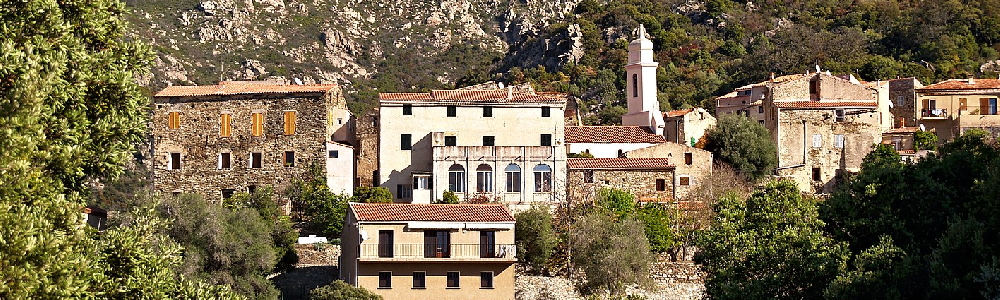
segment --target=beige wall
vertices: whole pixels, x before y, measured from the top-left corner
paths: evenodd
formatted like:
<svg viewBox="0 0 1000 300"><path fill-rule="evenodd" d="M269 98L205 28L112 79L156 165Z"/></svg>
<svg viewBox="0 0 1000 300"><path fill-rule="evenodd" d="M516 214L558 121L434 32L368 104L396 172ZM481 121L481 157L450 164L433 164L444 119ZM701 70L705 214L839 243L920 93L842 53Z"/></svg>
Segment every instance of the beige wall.
<svg viewBox="0 0 1000 300"><path fill-rule="evenodd" d="M565 191L566 179L566 153L558 147L516 147L500 146L496 147L474 146L434 146L433 190L432 199L420 198L424 196L415 194L414 201L440 199L445 191L449 190L449 169L456 164L465 169L467 193L455 193L461 199L474 196L486 196L489 200L507 203L526 203L542 201L557 202L563 201L565 196L561 191ZM550 192L540 192L535 190L535 180L534 167L546 164L551 170ZM493 188L491 192L481 193L477 191L478 169L482 164L490 167L492 171ZM516 164L521 170L520 192L506 191L506 176L505 169L511 164Z"/></svg>
<svg viewBox="0 0 1000 300"><path fill-rule="evenodd" d="M364 263L358 279L360 286L383 296L386 300L401 299L424 299L435 300L454 299L458 300L503 299L514 300L514 269L513 264L507 263ZM392 288L378 288L378 274L381 270L392 272ZM412 289L412 275L414 271L426 272L425 289ZM493 289L480 288L480 272L494 272ZM446 273L455 271L460 272L460 284L458 288L447 288L447 282Z"/></svg>
<svg viewBox="0 0 1000 300"><path fill-rule="evenodd" d="M443 134L456 136L457 146L482 146L484 136L495 136L495 146L541 146L541 134L551 134L552 152L565 156L563 110L563 106L550 106L550 117L542 117L542 107L548 104L491 105L493 117L483 117L483 105L459 105L456 109L456 117L447 117L447 109L445 105L435 105L425 106L420 103L413 103L411 115L403 115L403 108L401 104L383 102L380 110L379 185L390 189L393 194L397 194L397 184L412 188L412 173L417 172L434 172L434 149L433 133L438 132ZM413 150L401 150L401 134L412 134ZM438 179L442 174L435 174L434 187L447 182L447 174L443 174L443 182ZM409 197L396 200L402 202L412 202L414 198ZM474 168L466 176L471 180L475 178ZM444 190L435 190L434 198L440 197Z"/></svg>
<svg viewBox="0 0 1000 300"><path fill-rule="evenodd" d="M924 126L926 130L936 132L941 143L951 140L969 128L1000 128L1000 115L988 115L988 107L981 107L981 99L997 99L999 95L986 93L982 94L966 93L961 94L957 92L953 94L939 93L919 93L915 105L918 122ZM924 110L929 108L931 99L935 102L935 108L947 113L941 116L924 115ZM964 98L965 106L961 105Z"/></svg>
<svg viewBox="0 0 1000 300"><path fill-rule="evenodd" d="M676 183L675 196L682 199L705 180L710 180L706 177L711 174L713 165L713 156L711 152L701 149L680 144L669 142L641 149L630 151L626 153L626 157L633 158L669 158L671 163L676 166L674 173L674 183ZM690 178L690 185L680 185L680 178L685 176ZM690 152L692 156L692 164L686 164L685 155Z"/></svg>

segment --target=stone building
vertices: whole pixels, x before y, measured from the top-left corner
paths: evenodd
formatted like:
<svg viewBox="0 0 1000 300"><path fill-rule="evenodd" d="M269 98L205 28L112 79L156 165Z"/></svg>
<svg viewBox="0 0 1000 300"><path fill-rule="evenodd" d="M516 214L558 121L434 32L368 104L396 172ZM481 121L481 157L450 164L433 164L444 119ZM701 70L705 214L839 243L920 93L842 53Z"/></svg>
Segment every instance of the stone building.
<svg viewBox="0 0 1000 300"><path fill-rule="evenodd" d="M922 88L923 84L915 78L910 78L889 80L889 98L892 102L892 106L890 110L893 116L893 128L906 127L913 127L917 126L915 105L916 99L916 89Z"/></svg>
<svg viewBox="0 0 1000 300"><path fill-rule="evenodd" d="M624 156L628 158L645 159L667 159L674 167L672 191L672 197L676 199L683 199L688 196L691 192L701 184L709 180L713 170L713 154L706 150L682 144L668 142L626 152Z"/></svg>
<svg viewBox="0 0 1000 300"><path fill-rule="evenodd" d="M356 134L358 141L358 145L356 153L357 160L356 169L356 176L355 187L375 187L379 186L378 170L379 138L379 112L378 108L374 108L358 118L356 129Z"/></svg>
<svg viewBox="0 0 1000 300"><path fill-rule="evenodd" d="M925 129L936 133L941 143L951 140L971 128L978 128L986 130L995 134L1000 133L1000 118L997 100L1000 96L1000 80L996 79L953 79L933 84L917 89L917 100L915 104L917 123Z"/></svg>
<svg viewBox="0 0 1000 300"><path fill-rule="evenodd" d="M568 167L567 183L567 196L575 201L587 203L596 201L598 191L603 188L614 188L629 192L636 196L637 200L643 202L670 202L676 198L674 193L678 183L674 179L674 172L675 166L666 158L570 158L567 163Z"/></svg>
<svg viewBox="0 0 1000 300"><path fill-rule="evenodd" d="M670 111L663 113L664 117L665 126L663 134L667 141L694 146L704 136L706 131L716 125L716 118L702 108L692 108L686 109Z"/></svg>
<svg viewBox="0 0 1000 300"><path fill-rule="evenodd" d="M342 236L342 252L339 262L340 278L350 284L367 289L387 299L514 299L516 249L514 243L515 219L505 206L498 204L401 204L379 203L350 203Z"/></svg>
<svg viewBox="0 0 1000 300"><path fill-rule="evenodd" d="M597 158L611 158L624 157L626 152L664 143L666 139L661 135L655 134L649 127L641 126L565 126L565 140L568 153L588 153Z"/></svg>
<svg viewBox="0 0 1000 300"><path fill-rule="evenodd" d="M564 108L568 99L565 94L507 90L435 90L428 93L380 93L378 176L379 185L392 191L398 203L429 203L442 197L445 191L452 191L461 199L479 198L514 203L528 203L536 201L562 201L565 182Z"/></svg>
<svg viewBox="0 0 1000 300"><path fill-rule="evenodd" d="M287 85L253 82L222 82L211 86L171 86L154 95L154 109L151 119L153 189L173 193L201 193L210 201L219 201L238 192L251 192L260 187L271 186L279 193L292 179L304 177L311 165L326 173L328 185L333 192L351 194L353 190L354 166L354 119L347 109L339 85Z"/></svg>

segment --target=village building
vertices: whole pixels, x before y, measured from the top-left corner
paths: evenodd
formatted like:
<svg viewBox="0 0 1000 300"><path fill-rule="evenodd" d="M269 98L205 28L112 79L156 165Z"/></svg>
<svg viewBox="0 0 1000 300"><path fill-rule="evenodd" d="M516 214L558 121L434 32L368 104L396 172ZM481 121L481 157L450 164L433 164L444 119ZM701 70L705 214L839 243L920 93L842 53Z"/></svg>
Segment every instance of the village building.
<svg viewBox="0 0 1000 300"><path fill-rule="evenodd" d="M936 133L940 143L952 140L969 129L974 128L983 129L994 134L1000 133L1000 118L997 101L1000 96L1000 79L970 79L953 79L933 84L917 89L916 113L917 123L925 129Z"/></svg>
<svg viewBox="0 0 1000 300"><path fill-rule="evenodd" d="M367 289L387 299L514 299L514 267L516 251L514 240L515 218L503 204L424 204L350 203L341 240L340 278L350 284Z"/></svg>
<svg viewBox="0 0 1000 300"><path fill-rule="evenodd" d="M916 116L917 116L915 107L916 99L916 90L923 87L923 84L915 78L906 78L889 80L889 98L892 104L890 111L893 116L893 128L908 127L917 127Z"/></svg>
<svg viewBox="0 0 1000 300"><path fill-rule="evenodd" d="M587 153L596 158L612 158L625 157L626 152L667 142L664 137L653 132L649 127L643 126L565 126L565 140L568 153L580 154Z"/></svg>
<svg viewBox="0 0 1000 300"><path fill-rule="evenodd" d="M380 93L379 127L378 165L378 185L389 189L399 203L429 203L442 198L446 191L454 192L461 200L494 201L515 204L526 204L539 201L559 202L564 200L566 151L564 141L564 112L568 96L564 94L516 90L509 87L505 90L436 90L425 93Z"/></svg>
<svg viewBox="0 0 1000 300"><path fill-rule="evenodd" d="M154 190L170 193L200 193L210 201L217 202L240 192L252 192L261 187L270 186L279 192L295 178L304 178L312 167L325 174L330 191L349 195L353 192L354 172L354 120L337 85L289 85L259 82L222 82L211 86L171 86L154 95L154 110L151 118L152 168Z"/></svg>
<svg viewBox="0 0 1000 300"><path fill-rule="evenodd" d="M695 146L702 138L708 130L716 125L716 118L702 108L689 108L691 109L674 110L663 113L665 125L663 134L667 141L680 144L685 144L691 146Z"/></svg>
<svg viewBox="0 0 1000 300"><path fill-rule="evenodd" d="M883 132L882 137L882 144L891 145L897 152L900 156L902 161L907 162L914 162L923 157L927 156L930 150L922 149L918 149L916 142L916 133L920 132L919 127L899 127Z"/></svg>
<svg viewBox="0 0 1000 300"><path fill-rule="evenodd" d="M710 151L682 144L669 142L630 151L625 153L625 158L636 159L654 159L663 158L667 159L674 168L673 176L670 183L672 187L671 198L679 200L685 199L695 188L709 180L713 170L713 155Z"/></svg>
<svg viewBox="0 0 1000 300"><path fill-rule="evenodd" d="M882 141L882 132L892 127L892 117L889 111L889 85L883 82L863 83L849 75L835 76L821 72L789 75L774 78L768 81L742 87L731 93L717 99L717 112L743 114L761 123L770 131L778 151L778 166L775 175L792 179L797 183L800 189L807 192L826 193L832 190L843 173L859 171L862 159L872 150L872 145Z"/></svg>
<svg viewBox="0 0 1000 300"><path fill-rule="evenodd" d="M674 172L675 166L666 158L572 158L568 159L568 197L578 202L591 203L598 199L597 192L603 188L612 188L626 191L636 196L637 200L641 202L669 202L675 199L676 182L674 178Z"/></svg>

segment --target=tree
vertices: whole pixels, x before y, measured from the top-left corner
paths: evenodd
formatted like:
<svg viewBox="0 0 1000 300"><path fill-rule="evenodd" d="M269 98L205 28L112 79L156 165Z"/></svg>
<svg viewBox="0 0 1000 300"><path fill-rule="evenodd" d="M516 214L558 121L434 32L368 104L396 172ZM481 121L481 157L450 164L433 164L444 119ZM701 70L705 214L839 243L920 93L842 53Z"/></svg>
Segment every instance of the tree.
<svg viewBox="0 0 1000 300"><path fill-rule="evenodd" d="M583 287L584 292L592 293L600 291L607 291L612 295L622 295L625 285L632 284L645 285L649 283L649 269L654 259L644 232L644 227L641 221L628 217L617 220L613 215L600 211L593 211L575 222L571 234L574 264L583 270L586 275L586 283Z"/></svg>
<svg viewBox="0 0 1000 300"><path fill-rule="evenodd" d="M530 209L516 214L515 233L515 240L517 251L517 257L520 263L525 264L529 270L537 274L542 273L547 262L552 255L557 243L557 239L553 227L552 217L547 206L542 204L534 204Z"/></svg>
<svg viewBox="0 0 1000 300"><path fill-rule="evenodd" d="M383 187L357 187L354 192L354 201L362 203L393 203L393 196L387 188Z"/></svg>
<svg viewBox="0 0 1000 300"><path fill-rule="evenodd" d="M297 209L301 211L308 230L313 231L328 237L339 237L342 231L350 196L334 194L327 186L325 177L317 166L311 166L308 179L294 179L292 185L286 190L286 195ZM362 195L364 197L380 197L378 190Z"/></svg>
<svg viewBox="0 0 1000 300"><path fill-rule="evenodd" d="M672 250L678 245L675 232L671 227L673 218L667 207L656 203L647 204L640 207L632 194L626 191L612 188L603 188L598 191L599 203L599 208L612 214L617 221L626 218L636 219L642 222L647 240L652 251L662 253Z"/></svg>
<svg viewBox="0 0 1000 300"><path fill-rule="evenodd" d="M458 198L453 191L448 190L443 193L442 199L435 201L435 204L459 204L459 200Z"/></svg>
<svg viewBox="0 0 1000 300"><path fill-rule="evenodd" d="M933 150L937 149L938 138L936 133L925 131L919 131L914 133L914 140L915 148L921 150Z"/></svg>
<svg viewBox="0 0 1000 300"><path fill-rule="evenodd" d="M705 149L712 152L719 161L729 164L745 177L756 180L768 174L772 174L777 164L777 154L775 145L768 130L758 123L744 116L734 115L723 115L718 120L717 125L706 133L706 142Z"/></svg>
<svg viewBox="0 0 1000 300"><path fill-rule="evenodd" d="M341 280L337 280L327 285L311 290L309 300L382 300L383 297L363 288L353 286Z"/></svg>
<svg viewBox="0 0 1000 300"><path fill-rule="evenodd" d="M713 207L716 213L711 229L705 233L699 244L703 251L696 255L696 260L708 274L706 281L706 294L713 299L759 299L768 298L791 299L815 299L823 297L824 288L839 274L844 271L848 255L847 245L836 241L824 235L823 229L824 223L819 219L815 200L803 197L793 182L783 180L767 184L745 200L731 194L719 200Z"/></svg>

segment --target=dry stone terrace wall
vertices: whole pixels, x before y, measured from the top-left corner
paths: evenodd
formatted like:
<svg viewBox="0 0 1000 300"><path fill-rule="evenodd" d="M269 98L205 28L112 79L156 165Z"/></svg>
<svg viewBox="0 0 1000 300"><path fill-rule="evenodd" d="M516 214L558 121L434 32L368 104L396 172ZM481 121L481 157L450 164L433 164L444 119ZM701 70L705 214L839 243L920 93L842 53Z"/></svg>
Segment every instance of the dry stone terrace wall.
<svg viewBox="0 0 1000 300"><path fill-rule="evenodd" d="M292 96L271 94L247 96L180 98L156 97L152 123L154 188L166 192L202 193L210 201L222 200L222 189L232 189L236 192L246 192L251 187L273 186L279 194L292 179L301 177L306 173L310 164L323 165L325 157L325 142L330 136L328 120L330 106L328 102L335 98L332 94L314 93L313 94ZM251 115L254 111L264 113L264 128L262 136L251 136ZM284 135L284 111L296 111L295 135ZM232 117L232 133L230 137L220 137L220 115L228 112ZM170 112L180 112L180 129L168 129L168 116ZM231 153L232 169L223 169L219 167L220 153ZM181 170L170 170L170 153L181 153ZM285 151L295 151L294 167L286 167L282 160ZM251 168L251 155L254 151L262 154L261 168Z"/></svg>

